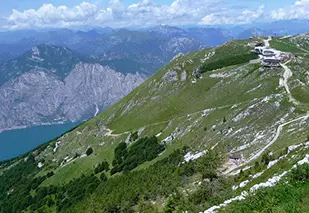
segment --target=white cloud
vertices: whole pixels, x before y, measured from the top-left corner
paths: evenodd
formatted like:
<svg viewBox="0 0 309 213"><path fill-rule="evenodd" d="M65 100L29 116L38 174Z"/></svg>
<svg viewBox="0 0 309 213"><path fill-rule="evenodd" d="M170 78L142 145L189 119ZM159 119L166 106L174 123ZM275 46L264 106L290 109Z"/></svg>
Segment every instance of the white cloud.
<svg viewBox="0 0 309 213"><path fill-rule="evenodd" d="M68 8L68 7L64 5L56 7L51 4L44 4L37 10L31 9L20 12L14 9L11 14L7 19L8 23L7 27L16 28L41 27L49 27L66 26L70 26L79 25L83 23L87 23L97 15L100 11L96 5L90 3L84 2L79 5L72 8Z"/></svg>
<svg viewBox="0 0 309 213"><path fill-rule="evenodd" d="M297 6L301 6L308 5L309 4L309 0L298 0L300 1L296 1L295 4Z"/></svg>
<svg viewBox="0 0 309 213"><path fill-rule="evenodd" d="M184 25L198 23L205 14L213 12L216 10L220 9L220 3L216 0L176 0L169 5L163 4L157 4L152 0L141 0L126 7L120 0L110 0L107 8L100 8L95 4L84 2L74 7L70 8L64 5L56 7L51 4L43 4L38 10L30 9L22 12L15 10L13 10L11 15L6 18L7 23L0 28L12 29L29 28L59 27L90 26L88 25L97 26L125 27L127 26L148 26L161 24Z"/></svg>
<svg viewBox="0 0 309 213"><path fill-rule="evenodd" d="M261 16L263 15L264 11L264 5L262 5L255 11L246 9L242 11L225 10L225 11L214 13L207 15L204 17L202 19L199 23L201 25L214 25L235 24L246 24L251 23L256 20Z"/></svg>
<svg viewBox="0 0 309 213"><path fill-rule="evenodd" d="M143 27L161 24L178 25L194 25L198 24L203 25L232 24L245 24L254 22L258 20L272 20L298 18L309 18L309 0L297 0L294 4L287 8L283 8L271 11L267 11L264 6L248 9L242 9L244 5L237 7L223 0L175 0L170 4L158 4L153 0L140 0L126 7L121 0L110 0L107 8L101 8L96 4L85 2L73 7L68 7L64 5L56 7L51 4L44 4L38 10L30 9L23 11L13 10L10 16L0 20L0 29L44 28L56 27L60 28L65 27L96 26L125 27Z"/></svg>
<svg viewBox="0 0 309 213"><path fill-rule="evenodd" d="M309 0L299 0L289 7L276 9L276 10L271 11L270 15L271 19L276 20L298 19L309 19Z"/></svg>

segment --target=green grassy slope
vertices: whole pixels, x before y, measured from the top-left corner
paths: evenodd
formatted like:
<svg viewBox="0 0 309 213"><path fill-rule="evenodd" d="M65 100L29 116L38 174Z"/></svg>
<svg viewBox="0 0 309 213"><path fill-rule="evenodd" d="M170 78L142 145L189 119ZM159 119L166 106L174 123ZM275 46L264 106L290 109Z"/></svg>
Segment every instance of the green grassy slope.
<svg viewBox="0 0 309 213"><path fill-rule="evenodd" d="M41 209L46 212L140 212L145 208L149 212L172 212L183 211L198 212L219 204L231 197L238 195L242 190L233 191L231 186L239 184L251 175L264 171L261 176L251 181L247 187L266 180L276 173L290 168L294 164L286 160L268 169L263 160L263 154L272 151L274 158L279 158L288 146L306 141L309 129L306 114L309 109L308 97L305 95L309 87L309 76L307 70L309 59L303 49L307 48L302 37L297 36L282 40L276 39L270 42L273 48L298 54L298 57L291 56L287 64L293 74L287 81L292 96L298 103L291 102L285 88L279 83L284 74L284 68L264 68L258 63L247 60L240 64L220 68L202 73L200 68L212 64L226 62L234 55L246 55L252 48L247 43L263 40L260 38L228 42L222 46L178 56L127 96L104 112L50 143L43 149L33 152L36 164L43 163L43 167L32 172L29 180L45 176L37 188L30 190L33 198L37 193L45 199L52 201L27 207L28 212L34 209ZM98 164L107 161L112 169L116 149L121 142L127 142L128 150L141 138L150 138L155 135L160 143L164 145L165 150L155 158L133 167L133 171L111 175L110 170L90 176ZM221 164L217 167L204 168L211 160L206 157L184 165L183 155L189 151L181 151L187 146L192 153L204 151L219 153ZM18 166L22 158L0 165L0 174L7 175L11 167ZM228 159L228 153L241 153L245 157L238 163ZM207 182L202 177L212 177L214 170L220 175L213 181ZM41 188L50 190L56 186L55 191L44 197ZM129 158L123 153L123 160L133 163L137 156ZM234 176L230 175L249 166L253 168ZM109 178L98 183L95 178L100 179L103 173ZM297 159L303 158L307 150L297 153ZM90 147L94 151L90 156L84 155ZM9 190L21 190L18 186ZM259 162L260 167L255 167L255 162ZM2 195L7 198L5 190ZM137 135L137 140L131 138ZM53 171L53 175L46 175ZM22 189L27 195L27 190Z"/></svg>

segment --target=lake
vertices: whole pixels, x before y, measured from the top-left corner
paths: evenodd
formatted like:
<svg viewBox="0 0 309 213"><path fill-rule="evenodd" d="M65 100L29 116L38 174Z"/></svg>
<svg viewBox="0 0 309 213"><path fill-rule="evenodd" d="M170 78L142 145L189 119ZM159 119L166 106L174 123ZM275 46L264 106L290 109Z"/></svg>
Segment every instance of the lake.
<svg viewBox="0 0 309 213"><path fill-rule="evenodd" d="M16 157L29 151L35 148L44 143L56 138L57 137L78 125L78 123L67 123L65 124L59 124L42 126L38 126L22 129L6 131L0 133L0 161L5 160Z"/></svg>

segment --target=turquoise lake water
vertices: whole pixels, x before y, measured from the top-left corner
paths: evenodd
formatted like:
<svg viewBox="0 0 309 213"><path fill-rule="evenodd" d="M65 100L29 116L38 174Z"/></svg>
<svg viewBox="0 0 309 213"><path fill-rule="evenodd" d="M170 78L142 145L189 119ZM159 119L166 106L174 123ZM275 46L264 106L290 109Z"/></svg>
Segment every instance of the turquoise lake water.
<svg viewBox="0 0 309 213"><path fill-rule="evenodd" d="M0 133L0 161L9 159L25 153L50 140L54 139L64 133L78 125L78 123L69 123L65 124L59 124L55 125L39 126L22 129L16 130L7 131Z"/></svg>

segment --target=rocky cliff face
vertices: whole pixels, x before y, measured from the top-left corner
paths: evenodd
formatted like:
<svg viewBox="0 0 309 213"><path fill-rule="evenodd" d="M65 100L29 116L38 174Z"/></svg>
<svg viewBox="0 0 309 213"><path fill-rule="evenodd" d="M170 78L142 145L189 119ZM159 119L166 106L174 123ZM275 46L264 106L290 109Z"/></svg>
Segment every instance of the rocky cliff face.
<svg viewBox="0 0 309 213"><path fill-rule="evenodd" d="M46 123L72 122L89 118L95 115L100 111L106 108L130 92L144 80L144 77L139 74L122 74L108 67L99 64L83 63L78 63L75 66L64 79L47 69L37 67L28 72L26 72L19 76L4 83L0 88L0 131L6 129L17 128Z"/></svg>

